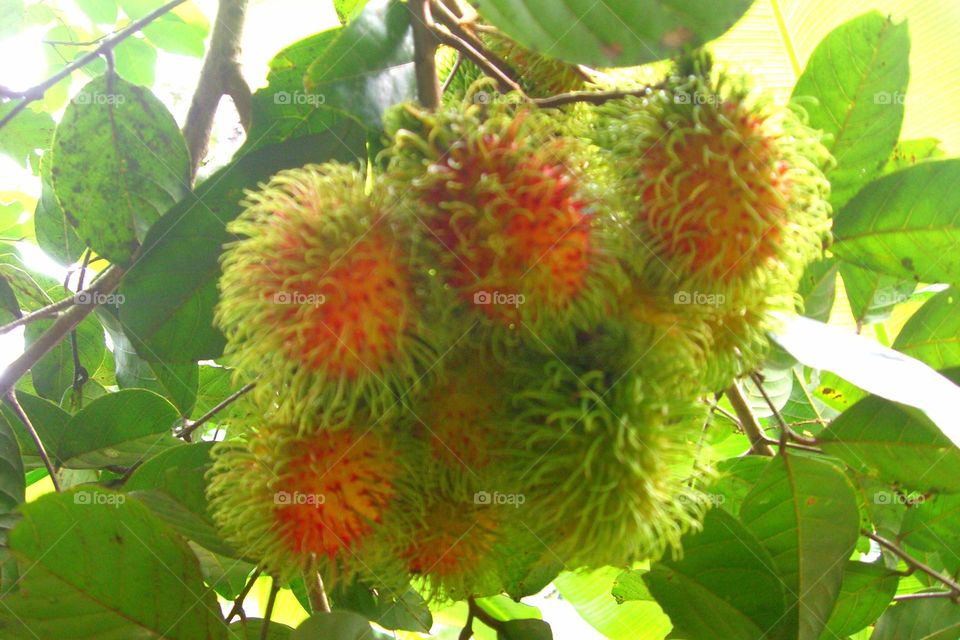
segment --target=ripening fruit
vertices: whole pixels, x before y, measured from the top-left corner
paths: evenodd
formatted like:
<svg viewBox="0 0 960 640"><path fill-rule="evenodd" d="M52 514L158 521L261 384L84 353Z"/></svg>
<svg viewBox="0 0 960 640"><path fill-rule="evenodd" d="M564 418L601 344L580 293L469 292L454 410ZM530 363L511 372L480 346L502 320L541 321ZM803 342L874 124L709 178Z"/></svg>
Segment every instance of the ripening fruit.
<svg viewBox="0 0 960 640"><path fill-rule="evenodd" d="M518 369L512 405L517 408L509 433L507 465L526 494L521 517L568 567L618 565L659 556L668 549L678 550L682 534L697 526L705 505L702 496L672 467L691 460L705 411L697 399L647 382L659 375L626 333L610 329L607 336L597 337L602 346L594 360L561 357L537 362L535 357L526 358L527 366ZM620 354L612 359L599 354L608 349Z"/></svg>
<svg viewBox="0 0 960 640"><path fill-rule="evenodd" d="M793 272L819 253L828 222L827 183L819 167L828 157L813 131L807 129L790 109L762 105L751 99L745 89L734 86L722 75L715 81L696 76L678 80L665 91L643 100L631 97L604 106L603 111L609 114L607 140L613 143L614 162L623 171L625 188L635 204L633 210L637 225L654 240L656 250L681 277L722 287L755 280L758 270L784 265Z"/></svg>
<svg viewBox="0 0 960 640"><path fill-rule="evenodd" d="M630 265L647 287L674 299L680 313L696 315L705 321L712 351L704 362L704 389L719 390L737 374L756 365L767 348L766 333L776 326L770 312L794 312L796 288L805 266L820 255L829 227L829 185L820 170L830 159L814 132L806 127L792 110L763 103L723 74L710 74L704 62L693 63L700 73L667 81L666 89L641 98L630 97L608 103L597 110L596 141L605 148L614 172L620 176L627 214L636 236L652 248L655 258Z"/></svg>
<svg viewBox="0 0 960 640"><path fill-rule="evenodd" d="M493 327L538 335L546 332L593 323L604 311L624 277L599 226L608 211L584 172L589 168L578 141L560 134L550 114L530 107L506 104L507 96L488 104L472 104L469 96L464 106L426 114L408 106L408 114L420 121L419 132L399 131L386 178L405 191L412 184L407 211L417 219L413 225L436 262L442 279L472 313L471 321L480 320Z"/></svg>
<svg viewBox="0 0 960 640"><path fill-rule="evenodd" d="M364 176L353 167L329 164L280 172L261 190L248 194L245 210L227 229L242 238L228 245L222 259L221 298L215 319L226 335L228 356L247 376L260 378L254 392L263 406L277 405L277 419L307 426L346 421L359 406L379 414L390 410L418 381L435 360L429 340L437 334L420 330L421 312L416 293L416 275L411 269L405 244L399 238L384 199L377 192L366 194Z"/></svg>
<svg viewBox="0 0 960 640"><path fill-rule="evenodd" d="M494 505L483 499L484 492L463 469L426 461L417 467L416 477L407 479L418 492L416 501L407 507L401 495L401 507L417 514L408 525L391 528L397 555L411 575L422 578L429 597L438 600L459 600L471 596L491 595L500 591L497 569L498 545L502 543L508 515L507 507Z"/></svg>
<svg viewBox="0 0 960 640"><path fill-rule="evenodd" d="M401 471L395 449L385 438L369 429L362 431L352 429L326 430L299 438L293 426L273 425L251 433L247 442L225 442L215 447L208 491L211 512L227 540L245 557L261 562L265 567L286 579L304 570L323 570L325 579L351 578L365 570L362 560L365 546L372 545L376 530L395 498L395 480Z"/></svg>
<svg viewBox="0 0 960 640"><path fill-rule="evenodd" d="M427 443L433 459L453 467L460 467L464 473L476 473L488 465L502 440L500 433L504 427L505 399L509 390L503 386L504 374L502 367L493 362L490 356L478 350L469 350L459 356L456 362L447 368L446 377L427 390L413 410L415 417L414 423Z"/></svg>

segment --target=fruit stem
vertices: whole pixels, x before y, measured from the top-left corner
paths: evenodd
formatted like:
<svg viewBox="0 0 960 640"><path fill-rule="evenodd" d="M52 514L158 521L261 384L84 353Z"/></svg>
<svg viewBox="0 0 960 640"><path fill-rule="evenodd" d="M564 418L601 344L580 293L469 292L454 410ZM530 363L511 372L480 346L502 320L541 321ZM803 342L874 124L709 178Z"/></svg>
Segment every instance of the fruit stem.
<svg viewBox="0 0 960 640"><path fill-rule="evenodd" d="M415 70L419 101L426 109L433 110L440 104L440 86L436 66L435 55L439 41L430 27L432 20L430 15L429 0L411 0L408 4L411 14L411 20L413 33Z"/></svg>
<svg viewBox="0 0 960 640"><path fill-rule="evenodd" d="M725 392L736 413L741 427L751 443L750 453L753 454L773 457L774 453L772 449L766 441L762 428L750 408L739 386L734 382Z"/></svg>

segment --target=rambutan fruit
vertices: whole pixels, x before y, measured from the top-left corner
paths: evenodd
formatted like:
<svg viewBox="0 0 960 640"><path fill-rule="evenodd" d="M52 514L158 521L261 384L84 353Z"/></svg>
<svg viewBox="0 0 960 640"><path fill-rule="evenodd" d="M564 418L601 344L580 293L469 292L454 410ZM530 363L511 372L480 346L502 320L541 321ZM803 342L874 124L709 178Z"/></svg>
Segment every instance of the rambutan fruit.
<svg viewBox="0 0 960 640"><path fill-rule="evenodd" d="M258 191L247 194L246 209L227 228L241 239L228 244L222 258L221 297L215 319L227 337L226 356L244 375L261 380L254 391L263 407L275 406L275 419L305 426L348 421L357 407L379 414L387 412L413 388L435 361L430 341L439 334L423 330L417 291L419 275L410 265L406 243L396 226L386 200L378 190L366 192L364 175L355 168L331 163L280 172Z"/></svg>
<svg viewBox="0 0 960 640"><path fill-rule="evenodd" d="M430 454L434 460L461 469L463 473L476 474L489 464L502 439L501 432L505 427L506 398L509 392L503 385L505 374L502 367L490 355L479 349L470 349L459 354L453 363L446 367L445 377L427 390L412 409L414 416L414 428L428 444Z"/></svg>
<svg viewBox="0 0 960 640"><path fill-rule="evenodd" d="M734 376L755 366L767 348L767 331L776 327L770 312L793 312L796 306L795 291L805 266L820 255L829 230L829 185L821 170L831 159L815 133L803 124L796 111L770 104L750 92L743 82L709 69L708 59L696 57L691 64L694 74L670 78L661 91L610 102L597 109L591 122L595 141L605 150L614 174L620 176L620 191L636 238L653 249L656 260L646 257L630 266L646 288L675 299L679 313L698 316L707 326L713 351L707 359L703 384L712 390L725 387Z"/></svg>
<svg viewBox="0 0 960 640"><path fill-rule="evenodd" d="M681 279L725 289L751 283L771 268L789 278L822 250L822 238L829 227L828 184L820 168L829 157L815 133L806 127L792 110L764 104L721 73L712 78L695 75L669 82L667 89L643 99L630 97L601 106L609 130L604 134L623 180L623 189L634 203L632 213L638 226L654 241L655 250Z"/></svg>
<svg viewBox="0 0 960 640"><path fill-rule="evenodd" d="M704 414L701 402L676 390L661 390L661 384L651 384L661 373L655 368L646 368L644 359L598 357L594 362L560 353L552 359L525 358L527 365L517 368L516 391L511 401L515 416L506 448L512 485L523 486L526 497L521 518L568 567L622 565L631 561L658 557L667 549L678 550L682 534L697 525L706 505L702 495L679 475L673 466L692 457ZM630 333L610 331L608 349L620 343L619 352L635 354Z"/></svg>
<svg viewBox="0 0 960 640"><path fill-rule="evenodd" d="M593 324L608 309L625 280L601 226L609 212L584 169L589 162L577 140L563 136L549 113L524 105L510 105L506 99L476 105L469 96L463 106L426 113L407 106L407 112L420 121L419 131L398 131L387 174L390 184L412 186L405 209L437 264L441 276L469 311L470 320L481 322L501 336L526 330L536 335Z"/></svg>
<svg viewBox="0 0 960 640"><path fill-rule="evenodd" d="M224 441L213 449L214 462L209 474L208 496L212 515L225 537L243 556L259 563L285 580L304 570L321 571L326 580L350 579L364 572L368 563L362 559L369 548L376 545L377 531L395 500L397 478L402 472L395 445L377 430L347 428L299 436L293 425L272 425L250 431L246 441Z"/></svg>

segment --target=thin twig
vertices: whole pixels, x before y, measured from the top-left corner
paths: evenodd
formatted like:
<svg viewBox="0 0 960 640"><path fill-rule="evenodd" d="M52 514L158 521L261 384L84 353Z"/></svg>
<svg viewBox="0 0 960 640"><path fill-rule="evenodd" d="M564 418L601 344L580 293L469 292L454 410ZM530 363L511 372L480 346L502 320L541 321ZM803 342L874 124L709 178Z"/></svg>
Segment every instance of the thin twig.
<svg viewBox="0 0 960 640"><path fill-rule="evenodd" d="M783 446L794 449L818 453L823 453L823 450L817 447L791 442L782 442L779 440L768 438L763 438L768 444L778 446Z"/></svg>
<svg viewBox="0 0 960 640"><path fill-rule="evenodd" d="M738 418L741 428L751 443L750 454L773 456L774 452L766 441L766 437L758 421L754 415L738 385L734 382L725 392Z"/></svg>
<svg viewBox="0 0 960 640"><path fill-rule="evenodd" d="M191 176L194 176L207 150L216 112L222 97L227 94L233 101L245 130L249 130L251 116L250 90L242 76L239 63L240 47L248 0L220 0L209 47L189 109L183 131L191 157Z"/></svg>
<svg viewBox="0 0 960 640"><path fill-rule="evenodd" d="M262 568L257 567L248 579L246 583L234 602L234 604L226 618L226 622L229 623L235 616L239 615L242 610L243 602L256 581L260 576L262 572Z"/></svg>
<svg viewBox="0 0 960 640"><path fill-rule="evenodd" d="M56 476L56 471L37 432L26 413L18 401L16 397L15 391L11 390L6 394L6 400L25 427L30 435L37 449L38 454L47 469L53 485L58 493L61 489Z"/></svg>
<svg viewBox="0 0 960 640"><path fill-rule="evenodd" d="M35 341L13 362L0 374L0 395L6 396L19 380L23 376L42 358L51 350L97 307L97 300L113 291L119 284L124 273L122 269L114 265L104 271L89 289L91 304L76 304L58 317L51 327Z"/></svg>
<svg viewBox="0 0 960 640"><path fill-rule="evenodd" d="M50 88L71 75L75 71L101 56L106 54L123 41L139 31L144 27L184 2L186 0L173 0L132 23L128 26L114 35L107 38L95 49L74 60L58 72L39 84L19 93L20 101L0 121L0 129L4 126L28 106L31 102L41 99Z"/></svg>
<svg viewBox="0 0 960 640"><path fill-rule="evenodd" d="M447 91L451 84L456 74L462 65L463 61L463 54L457 50L455 59L448 75L444 81L441 90L441 95Z"/></svg>
<svg viewBox="0 0 960 640"><path fill-rule="evenodd" d="M16 328L36 321L46 319L56 315L61 311L76 304L75 296L71 296L59 301L46 306L42 308L24 315L0 327L0 336Z"/></svg>
<svg viewBox="0 0 960 640"><path fill-rule="evenodd" d="M438 23L431 20L427 23L441 43L459 52L473 62L483 72L497 81L501 92L514 91L527 98L514 75L513 70L485 47L479 40L460 26L458 20L442 2L434 2L431 6L437 10Z"/></svg>
<svg viewBox="0 0 960 640"><path fill-rule="evenodd" d="M436 67L436 51L439 41L429 25L433 23L430 11L430 0L410 0L407 5L412 17L411 23L413 35L415 70L419 101L427 110L434 110L440 103L441 90Z"/></svg>
<svg viewBox="0 0 960 640"><path fill-rule="evenodd" d="M218 413L255 387L255 381L245 385L222 401L215 406L205 414L189 425L181 429L176 435L178 437L188 441L193 433L201 426L208 421Z"/></svg>
<svg viewBox="0 0 960 640"><path fill-rule="evenodd" d="M806 438L795 432L786 421L780 412L774 404L764 388L762 377L756 372L752 372L751 378L761 394L765 402L775 417L782 430L793 440L803 445L810 447L814 447L818 442L814 439Z"/></svg>
<svg viewBox="0 0 960 640"><path fill-rule="evenodd" d="M322 612L329 613L331 610L324 586L322 578L318 571L314 570L304 572L303 577L307 590L309 601L314 613Z"/></svg>
<svg viewBox="0 0 960 640"><path fill-rule="evenodd" d="M269 636L269 629L276 597L280 587L278 580L273 578L264 616L263 622L260 633L260 640L267 640Z"/></svg>
<svg viewBox="0 0 960 640"><path fill-rule="evenodd" d="M612 100L620 99L631 96L636 97L643 97L655 91L665 88L666 83L660 83L633 90L587 91L575 91L553 95L548 97L535 99L533 101L536 105L545 108L552 108L574 103L582 102L596 105L600 105Z"/></svg>
<svg viewBox="0 0 960 640"><path fill-rule="evenodd" d="M933 569L919 560L913 557L894 543L870 531L862 530L861 533L906 563L912 572L918 570L926 574L946 586L954 597L960 597L960 584L948 576L942 574Z"/></svg>
<svg viewBox="0 0 960 640"><path fill-rule="evenodd" d="M469 640L474 635L473 628L474 612L472 608L468 606L468 612L465 624L458 637L458 640Z"/></svg>

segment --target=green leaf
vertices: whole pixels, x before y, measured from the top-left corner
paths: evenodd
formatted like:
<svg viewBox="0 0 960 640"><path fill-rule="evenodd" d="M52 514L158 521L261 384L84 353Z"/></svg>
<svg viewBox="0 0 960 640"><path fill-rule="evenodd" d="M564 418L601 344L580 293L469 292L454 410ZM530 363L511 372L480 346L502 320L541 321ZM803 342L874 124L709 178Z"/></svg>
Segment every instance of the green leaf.
<svg viewBox="0 0 960 640"><path fill-rule="evenodd" d="M701 533L685 535L683 560L665 560L654 564L644 578L649 590L670 617L674 627L670 637L684 638L691 637L700 640L751 640L781 637L780 624L785 612L784 591L773 569L773 561L753 535L725 511L715 509L708 512Z"/></svg>
<svg viewBox="0 0 960 640"><path fill-rule="evenodd" d="M154 83L157 54L156 48L144 39L129 36L114 49L114 60L117 73L125 79L137 85L149 86Z"/></svg>
<svg viewBox="0 0 960 640"><path fill-rule="evenodd" d="M54 132L54 120L48 113L40 112L27 108L20 113L0 130L0 153L4 154L25 168L39 167L40 154L38 152L49 148ZM16 103L11 101L0 105L0 117L6 116L12 109ZM36 169L32 170L37 173Z"/></svg>
<svg viewBox="0 0 960 640"><path fill-rule="evenodd" d="M735 517L739 514L740 505L756 484L770 460L762 456L742 456L719 461L716 465L718 477L708 488L708 494L713 504L721 507Z"/></svg>
<svg viewBox="0 0 960 640"><path fill-rule="evenodd" d="M73 385L75 369L71 340L68 338L58 343L53 349L37 362L31 370L33 385L38 394L49 399L59 402L65 391ZM105 342L103 329L96 317L90 314L76 328L79 360L81 365L90 373L95 372L102 362L105 351ZM40 320L27 325L24 333L26 346L31 345L53 324L54 320Z"/></svg>
<svg viewBox="0 0 960 640"><path fill-rule="evenodd" d="M897 142L904 114L904 100L909 80L910 39L906 23L898 24L874 11L843 24L827 35L813 53L802 76L798 79L793 92L793 99L814 98L811 104L802 101L811 126L828 134L826 144L837 162L826 172L832 188L831 201L836 208L842 206L882 170Z"/></svg>
<svg viewBox="0 0 960 640"><path fill-rule="evenodd" d="M171 12L164 15L144 27L143 32L150 41L158 48L171 53L197 57L202 57L205 49L204 42L208 31L203 24L189 23L179 16Z"/></svg>
<svg viewBox="0 0 960 640"><path fill-rule="evenodd" d="M70 102L56 131L53 144L52 179L56 195L65 215L77 229L79 236L101 255L114 262L127 263L153 223L188 192L190 163L187 149L176 122L163 104L147 90L114 76L100 76L86 85Z"/></svg>
<svg viewBox="0 0 960 640"><path fill-rule="evenodd" d="M203 415L211 410L235 391L232 382L232 370L223 367L211 366L200 366L199 371L199 378L197 400L191 417L196 418ZM227 407L214 418L214 422L225 415L229 415L232 407Z"/></svg>
<svg viewBox="0 0 960 640"><path fill-rule="evenodd" d="M914 281L887 275L863 268L853 264L840 262L840 271L854 318L858 326L886 321L896 305L908 300L917 285Z"/></svg>
<svg viewBox="0 0 960 640"><path fill-rule="evenodd" d="M859 519L857 502L853 487L841 470L829 463L811 458L780 455L769 464L741 506L740 517L746 527L756 536L771 555L780 577L784 581L788 603L787 626L796 632L798 640L816 640L822 631L839 593L842 580L843 561L851 555L859 535Z"/></svg>
<svg viewBox="0 0 960 640"><path fill-rule="evenodd" d="M309 67L304 78L304 87L308 96L312 96L326 106L352 114L372 129L382 129L382 114L389 106L416 97L416 85L412 31L410 27L410 14L405 4L395 0L371 0L359 17L341 30L338 36Z"/></svg>
<svg viewBox="0 0 960 640"><path fill-rule="evenodd" d="M34 217L35 233L39 247L49 256L63 265L69 265L78 260L86 248L64 215L55 196L50 175L51 156L46 153L41 162L41 195L37 202Z"/></svg>
<svg viewBox="0 0 960 640"><path fill-rule="evenodd" d="M622 571L616 567L607 567L596 571L567 572L561 573L554 582L562 597L572 605L583 619L610 640L662 640L671 628L670 621L657 603L646 601L630 601L619 605L611 594L612 584Z"/></svg>
<svg viewBox="0 0 960 640"><path fill-rule="evenodd" d="M425 602L418 592L409 585L399 593L391 590L375 590L358 581L346 585L337 585L329 594L336 609L345 609L357 613L387 629L397 629L428 633L433 624L432 615Z"/></svg>
<svg viewBox="0 0 960 640"><path fill-rule="evenodd" d="M85 14L95 23L107 25L113 25L117 19L117 4L115 0L76 0L76 3Z"/></svg>
<svg viewBox="0 0 960 640"><path fill-rule="evenodd" d="M376 637L368 622L363 618L354 613L343 611L332 611L334 612L316 614L302 623L291 635L291 640L317 640L327 638L339 640L372 640Z"/></svg>
<svg viewBox="0 0 960 640"><path fill-rule="evenodd" d="M0 536L8 525L8 516L16 506L24 502L26 485L25 481L24 466L21 456L18 441L11 426L4 420L0 420Z"/></svg>
<svg viewBox="0 0 960 640"><path fill-rule="evenodd" d="M199 368L196 363L169 364L161 362L148 362L139 357L131 342L123 331L118 318L110 308L99 307L97 313L110 335L112 344L117 384L121 388L141 388L153 391L169 399L184 417L189 415L196 403L198 391Z"/></svg>
<svg viewBox="0 0 960 640"><path fill-rule="evenodd" d="M611 590L611 594L616 600L618 604L628 601L636 600L647 601L654 599L643 580L643 577L649 570L637 569L632 569L623 572L616 579Z"/></svg>
<svg viewBox="0 0 960 640"><path fill-rule="evenodd" d="M194 542L190 542L190 547L197 557L205 581L221 596L229 600L234 600L238 597L255 567L252 563L223 556L212 552Z"/></svg>
<svg viewBox="0 0 960 640"><path fill-rule="evenodd" d="M74 415L64 430L58 445L53 449L59 461L65 466L72 468L99 468L110 465L131 465L166 448L181 444L169 434L178 417L177 411L167 400L152 392L140 389L128 389L108 394L93 401Z"/></svg>
<svg viewBox="0 0 960 640"><path fill-rule="evenodd" d="M911 279L917 282L960 282L960 253L955 250L960 238L960 194L955 187L960 178L960 158L926 162L883 176L868 185L842 208L835 217L833 229L836 241L832 251L847 261L897 277Z"/></svg>
<svg viewBox="0 0 960 640"><path fill-rule="evenodd" d="M525 620L510 620L505 622L499 627L497 635L498 640L552 640L553 636L551 628L549 624L541 620L531 619Z"/></svg>
<svg viewBox="0 0 960 640"><path fill-rule="evenodd" d="M832 258L824 258L806 266L798 288L798 293L804 301L803 307L805 316L824 322L828 320L833 306L836 292L836 279L839 267L837 261Z"/></svg>
<svg viewBox="0 0 960 640"><path fill-rule="evenodd" d="M267 180L279 170L332 159L349 162L365 158L365 132L351 120L343 120L322 134L305 137L260 149L221 169L198 188L194 197L186 198L166 214L146 238L141 257L126 274L120 291L125 301L120 310L120 318L140 357L152 361L189 362L221 356L224 343L221 333L213 327L213 309L218 297L216 284L220 274L219 259L222 245L230 239L224 225L239 213L244 190Z"/></svg>
<svg viewBox="0 0 960 640"><path fill-rule="evenodd" d="M960 632L960 608L945 597L935 599L917 599L900 602L889 609L879 620L870 640L955 640Z"/></svg>
<svg viewBox="0 0 960 640"><path fill-rule="evenodd" d="M367 0L334 0L334 7L341 23L346 24L350 22L359 16L367 3Z"/></svg>
<svg viewBox="0 0 960 640"><path fill-rule="evenodd" d="M843 574L843 580L836 605L821 636L821 640L830 640L851 635L871 624L882 614L891 601L896 591L900 575L879 565L853 561L847 561Z"/></svg>
<svg viewBox="0 0 960 640"><path fill-rule="evenodd" d="M947 154L940 148L940 141L935 138L921 138L923 139L901 141L896 146L882 173L886 174L900 169L912 166L923 161L943 158Z"/></svg>
<svg viewBox="0 0 960 640"><path fill-rule="evenodd" d="M875 475L886 481L899 484L909 489L960 492L960 479L954 471L960 467L960 450L921 412L876 396L870 396L860 401L839 416L818 438L818 443L827 453L838 457L855 469Z"/></svg>
<svg viewBox="0 0 960 640"><path fill-rule="evenodd" d="M337 122L347 117L344 113L326 107L325 101L315 94L304 92L304 76L309 66L326 51L343 31L338 27L310 36L291 45L278 53L269 63L270 69L267 77L268 85L254 93L251 100L252 126L245 143L237 155L243 155L261 147L299 137L324 132Z"/></svg>
<svg viewBox="0 0 960 640"><path fill-rule="evenodd" d="M23 0L0 0L0 38L5 38L15 34L22 28L25 12Z"/></svg>
<svg viewBox="0 0 960 640"><path fill-rule="evenodd" d="M140 500L187 539L192 540L213 552L230 557L236 557L236 551L222 540L208 512L204 477L211 464L209 453L213 443L205 442L169 448L147 460L134 472L124 486L124 490Z"/></svg>
<svg viewBox="0 0 960 640"><path fill-rule="evenodd" d="M912 508L907 510L899 532L901 541L917 549L928 552L955 554L960 545L960 495L938 495L931 498L922 499Z"/></svg>
<svg viewBox="0 0 960 640"><path fill-rule="evenodd" d="M954 442L960 444L960 434L952 407L960 403L960 388L949 379L922 362L868 339L843 329L801 317L784 317L781 330L773 336L775 340L801 362L814 369L825 370L821 376L821 388L825 385L834 390L842 380L828 380L830 372L861 389L922 410L936 422ZM840 395L845 396L858 393L856 388L843 389ZM822 393L818 388L818 395L831 405L830 394ZM845 410L848 403L839 403L838 410ZM903 380L910 380L911 384L903 384Z"/></svg>
<svg viewBox="0 0 960 640"><path fill-rule="evenodd" d="M524 597L538 593L552 581L563 569L563 564L533 534L528 535L516 534L500 546L504 557L498 568L502 590L509 596L517 601Z"/></svg>
<svg viewBox="0 0 960 640"><path fill-rule="evenodd" d="M71 418L70 414L54 403L34 395L17 391L17 398L31 422L48 452L52 453L51 448L55 447ZM8 406L2 405L3 422L8 425L18 441L23 462L25 469L34 469L43 466L36 449L34 442L24 426Z"/></svg>
<svg viewBox="0 0 960 640"><path fill-rule="evenodd" d="M951 288L937 294L925 303L909 320L898 335L893 345L894 349L925 362L935 369L942 369L960 366L960 307L955 289Z"/></svg>
<svg viewBox="0 0 960 640"><path fill-rule="evenodd" d="M747 10L752 2L748 0L716 0L708 5L681 0L610 0L600 3L589 0L568 0L561 4L548 0L474 0L473 4L484 18L513 39L530 49L565 61L601 67L632 66L674 56L719 36L730 28Z"/></svg>
<svg viewBox="0 0 960 640"><path fill-rule="evenodd" d="M235 640L289 640L294 630L288 626L271 620L268 630L268 634L265 639L261 636L261 631L265 623L264 620L255 618L248 618L230 625L230 630Z"/></svg>
<svg viewBox="0 0 960 640"><path fill-rule="evenodd" d="M23 517L10 534L10 548L21 569L19 591L4 598L5 607L0 608L0 634L5 638L57 638L65 640L140 638L193 638L211 640L227 639L226 627L213 594L204 586L197 561L186 544L141 505L118 494L99 489L87 488L43 496L22 508Z"/></svg>

